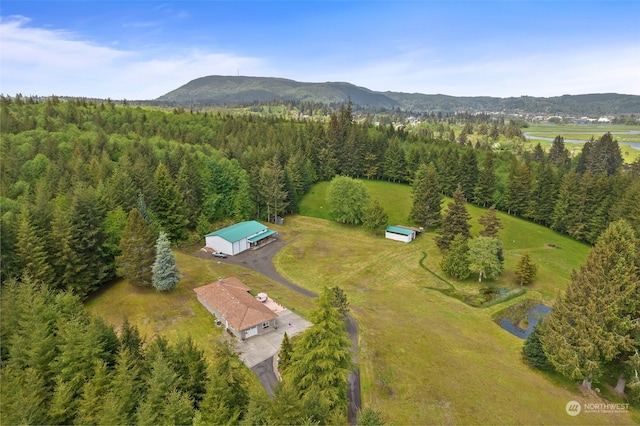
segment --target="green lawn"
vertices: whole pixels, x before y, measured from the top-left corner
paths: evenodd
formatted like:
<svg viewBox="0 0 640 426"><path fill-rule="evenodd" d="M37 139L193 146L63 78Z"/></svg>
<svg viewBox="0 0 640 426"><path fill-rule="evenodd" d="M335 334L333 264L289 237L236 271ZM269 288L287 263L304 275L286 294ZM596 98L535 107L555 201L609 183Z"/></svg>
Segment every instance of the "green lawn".
<svg viewBox="0 0 640 426"><path fill-rule="evenodd" d="M611 132L615 140L619 142L625 142L640 143L640 126L601 124L591 124L587 125L579 124L546 124L534 124L522 130L530 137L535 136L548 138L552 139L559 135L565 139L565 146L576 155L581 151L583 144L577 143L567 142L567 140L572 140L587 141L592 138L597 139L607 132ZM640 151L622 143L619 145L625 162L631 163L636 159L640 157ZM538 143L548 152L552 142L550 141L541 140L530 138L531 149Z"/></svg>
<svg viewBox="0 0 640 426"><path fill-rule="evenodd" d="M494 286L512 287L513 268L523 250L528 250L539 267L538 279L524 296L486 308L474 308L426 287L438 285L437 279L419 264L425 253L424 265L440 275L438 251L430 233L420 235L416 241L406 244L371 236L359 227L342 225L322 218L328 217L324 200L327 184L322 183L315 186L301 204L302 215L287 217L284 226L276 227L281 237L289 242L273 261L283 276L317 293L325 286L339 285L348 293L353 313L360 326L359 359L364 404L377 407L391 424L625 424L640 421L637 410L624 414L584 414L574 418L565 413L565 404L574 399L584 402L599 402L595 397L580 394L576 384L555 376L549 376L526 367L519 356L523 341L502 330L492 319L496 313L526 298L552 302L558 291L567 287L571 270L585 260L589 247L529 222L499 214L505 226L501 236L505 250L506 273ZM136 288L121 280L92 297L86 306L117 326L125 316L149 339L158 332L173 340L189 333L209 355L212 341L222 336L222 331L214 325L212 316L198 303L192 289L223 276L237 276L249 285L254 292L266 291L279 302L305 316L314 308L314 302L246 269L193 256L190 250L175 253L183 277L178 288L167 294ZM391 223L405 223L410 205L410 186L363 180L371 196L378 199L389 214ZM471 293L478 290L479 286L473 278L463 282L452 282L458 290ZM484 210L470 206L474 236L481 229L476 220ZM255 376L251 388L259 388Z"/></svg>
<svg viewBox="0 0 640 426"><path fill-rule="evenodd" d="M426 252L425 265L440 275L438 252L430 232L408 244L372 237L357 227L341 225L321 218L298 216L287 218L287 227L298 236L276 256L275 263L279 271L289 279L315 291L326 285L339 285L345 289L352 305L352 310L360 325L360 362L364 403L378 407L393 424L493 424L498 423L591 424L632 423L630 415L588 414L574 418L566 415L565 406L569 400L595 401L594 397L580 394L576 385L561 378L542 374L525 366L519 357L523 341L503 330L492 321L495 313L527 297L552 303L558 291L567 287L571 270L585 260L589 247L529 222L499 214L506 227L501 233L506 259L506 274L494 284L501 287L512 287L513 269L520 253L528 249L539 268L538 278L525 296L486 308L474 308L426 287L437 285L436 279L418 264ZM364 181L370 194L381 194L375 196L399 224L408 216L410 187L382 182ZM326 211L317 207L324 200L322 193L327 189L325 183L317 185L301 205L301 213L324 217ZM475 292L479 287L473 278L461 283L453 282L460 291ZM481 229L475 220L484 210L469 206L474 222L474 235Z"/></svg>

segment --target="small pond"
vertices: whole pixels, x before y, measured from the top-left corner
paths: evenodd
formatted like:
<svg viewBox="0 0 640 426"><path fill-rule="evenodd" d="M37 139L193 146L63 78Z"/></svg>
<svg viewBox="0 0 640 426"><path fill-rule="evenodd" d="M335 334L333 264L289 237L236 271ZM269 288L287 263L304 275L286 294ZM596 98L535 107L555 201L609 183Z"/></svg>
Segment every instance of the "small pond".
<svg viewBox="0 0 640 426"><path fill-rule="evenodd" d="M497 322L501 327L516 336L522 339L526 339L540 320L546 315L547 315L553 310L549 307L539 303L535 303L529 307L525 314L523 311L521 315L518 315L513 312L511 314L507 313L503 316ZM514 306L516 312L518 309L518 305Z"/></svg>

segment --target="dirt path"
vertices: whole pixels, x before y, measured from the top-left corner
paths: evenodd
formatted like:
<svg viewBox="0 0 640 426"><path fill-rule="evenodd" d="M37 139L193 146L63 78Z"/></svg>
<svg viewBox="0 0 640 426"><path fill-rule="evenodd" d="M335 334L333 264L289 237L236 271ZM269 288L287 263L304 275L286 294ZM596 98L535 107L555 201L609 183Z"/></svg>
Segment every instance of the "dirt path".
<svg viewBox="0 0 640 426"><path fill-rule="evenodd" d="M235 256L230 256L225 259L215 259L223 262L245 267L261 274L307 297L314 298L319 297L316 293L299 286L287 280L278 273L273 264L273 258L286 243L277 237L274 242L255 250L247 250ZM346 320L347 333L352 343L353 360L356 367L348 378L349 389L347 394L348 402L348 420L350 425L356 425L357 413L361 406L360 372L357 366L358 336L358 324L349 313ZM273 392L273 387L277 380L273 371L261 366L260 371L256 373L267 391Z"/></svg>

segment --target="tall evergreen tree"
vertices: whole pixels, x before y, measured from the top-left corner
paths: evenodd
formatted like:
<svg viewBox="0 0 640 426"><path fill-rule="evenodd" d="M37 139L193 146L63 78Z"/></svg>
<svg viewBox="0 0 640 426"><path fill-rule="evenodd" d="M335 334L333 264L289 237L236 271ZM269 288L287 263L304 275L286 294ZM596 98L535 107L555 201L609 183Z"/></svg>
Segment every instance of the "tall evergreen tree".
<svg viewBox="0 0 640 426"><path fill-rule="evenodd" d="M518 262L516 266L515 275L516 282L521 285L527 285L533 282L535 278L537 271L537 266L531 259L529 252L525 252Z"/></svg>
<svg viewBox="0 0 640 426"><path fill-rule="evenodd" d="M461 234L457 234L451 243L449 250L444 253L440 266L443 272L447 275L458 280L464 280L470 275L469 264L469 248L468 239Z"/></svg>
<svg viewBox="0 0 640 426"><path fill-rule="evenodd" d="M120 244L121 255L116 258L116 262L118 266L118 273L125 278L132 284L139 286L148 286L152 285L153 273L153 267L156 256L155 249L155 243L156 239L153 231L142 216L136 207L129 212L127 223Z"/></svg>
<svg viewBox="0 0 640 426"><path fill-rule="evenodd" d="M209 375L209 381L206 387L206 393L200 406L201 419L207 424L235 424L242 420L247 409L249 401L249 394L247 388L247 378L236 357L236 353L232 342L227 341L216 343L214 360Z"/></svg>
<svg viewBox="0 0 640 426"><path fill-rule="evenodd" d="M409 218L427 229L439 226L441 219L442 200L441 189L438 179L436 169L432 162L427 165L421 164L416 172L413 182L412 190L413 196L413 202Z"/></svg>
<svg viewBox="0 0 640 426"><path fill-rule="evenodd" d="M280 351L278 355L278 368L281 374L284 374L291 362L292 353L293 351L293 347L288 336L285 331L280 347Z"/></svg>
<svg viewBox="0 0 640 426"><path fill-rule="evenodd" d="M530 198L527 216L531 218L536 222L541 223L548 226L551 220L555 204L558 191L557 184L557 179L553 167L547 161L535 167L534 172L535 176L532 191Z"/></svg>
<svg viewBox="0 0 640 426"><path fill-rule="evenodd" d="M548 157L548 161L562 170L566 170L569 166L570 162L569 155L569 151L565 148L564 139L563 137L558 135L554 139L551 146Z"/></svg>
<svg viewBox="0 0 640 426"><path fill-rule="evenodd" d="M285 189L285 185L284 172L277 158L273 157L269 162L265 163L260 170L259 185L260 194L266 203L267 211L267 219L270 223L272 219L271 213L274 217L280 215L286 208L285 204L288 194Z"/></svg>
<svg viewBox="0 0 640 426"><path fill-rule="evenodd" d="M510 171L507 179L503 202L505 207L510 214L521 215L526 213L529 203L530 195L532 188L532 178L530 166L526 163L514 160L511 165Z"/></svg>
<svg viewBox="0 0 640 426"><path fill-rule="evenodd" d="M470 201L474 195L474 191L478 183L479 171L477 162L476 151L472 149L465 149L460 158L459 169L460 183L465 196Z"/></svg>
<svg viewBox="0 0 640 426"><path fill-rule="evenodd" d="M177 266L175 257L170 248L170 243L165 232L161 232L156 242L155 253L155 260L152 266L152 284L154 288L159 291L168 291L176 287L180 279L180 275Z"/></svg>
<svg viewBox="0 0 640 426"><path fill-rule="evenodd" d="M106 215L106 211L94 188L82 185L76 185L71 202L69 218L73 236L70 242L70 246L77 258L73 279L70 285L71 289L81 297L85 297L92 291L96 290L105 282L115 277L115 266L112 259L106 251L105 244L107 239L103 226Z"/></svg>
<svg viewBox="0 0 640 426"><path fill-rule="evenodd" d="M551 227L555 230L577 236L583 233L583 227L585 223L584 212L584 205L586 196L584 187L580 184L581 180L579 175L571 169L564 177L559 189L558 196L551 219Z"/></svg>
<svg viewBox="0 0 640 426"><path fill-rule="evenodd" d="M484 206L493 204L493 196L496 186L496 179L493 161L494 155L492 151L488 151L483 164L483 169L479 172L476 186L474 190L473 197L474 202L479 205Z"/></svg>
<svg viewBox="0 0 640 426"><path fill-rule="evenodd" d="M437 164L438 176L440 182L440 186L444 194L449 195L453 194L459 181L459 175L458 177L459 167L458 169L459 159L458 150L455 148L447 147L438 158Z"/></svg>
<svg viewBox="0 0 640 426"><path fill-rule="evenodd" d="M312 316L313 325L302 333L295 345L291 362L283 379L294 385L300 398L304 396L315 389L327 403L330 408L341 411L346 409L346 402L347 378L351 370L351 344L347 337L344 321L338 310L331 305L332 293L331 289L325 288L319 300L319 306Z"/></svg>
<svg viewBox="0 0 640 426"><path fill-rule="evenodd" d="M560 373L573 379L583 379L583 386L590 387L593 381L599 382L608 367L623 372L622 363L630 359L637 350L637 333L640 326L637 322L640 300L640 264L638 239L630 225L622 219L611 224L599 239L578 271L574 271L566 292L557 299L552 312L543 323L540 338L549 360Z"/></svg>
<svg viewBox="0 0 640 426"><path fill-rule="evenodd" d="M504 228L500 220L497 216L495 206L491 206L477 221L484 227L479 235L485 237L497 237L500 229Z"/></svg>
<svg viewBox="0 0 640 426"><path fill-rule="evenodd" d="M46 241L42 231L31 223L29 210L24 208L22 213L17 235L16 252L16 259L20 273L24 276L29 276L36 280L46 283L52 283L54 279L54 272L48 260L48 256L46 250Z"/></svg>
<svg viewBox="0 0 640 426"><path fill-rule="evenodd" d="M469 221L471 217L466 208L466 200L459 184L453 195L453 202L449 203L447 207L447 211L442 220L442 226L436 239L436 243L441 251L447 251L455 236L459 234L468 239L471 238Z"/></svg>
<svg viewBox="0 0 640 426"><path fill-rule="evenodd" d="M188 223L187 211L181 192L171 176L170 172L166 165L160 163L157 168L154 175L154 180L155 198L152 204L152 208L163 230L167 233L169 238L173 241L180 241L183 237L184 233L184 229Z"/></svg>
<svg viewBox="0 0 640 426"><path fill-rule="evenodd" d="M401 182L404 176L404 172L406 167L405 153L397 138L393 138L390 143L385 154L384 173L385 178L393 182Z"/></svg>

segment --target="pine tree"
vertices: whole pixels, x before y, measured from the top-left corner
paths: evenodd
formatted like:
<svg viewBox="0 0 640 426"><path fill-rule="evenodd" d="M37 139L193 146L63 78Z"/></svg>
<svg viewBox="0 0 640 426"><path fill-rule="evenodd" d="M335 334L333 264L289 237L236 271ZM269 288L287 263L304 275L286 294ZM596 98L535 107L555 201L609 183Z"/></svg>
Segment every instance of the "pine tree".
<svg viewBox="0 0 640 426"><path fill-rule="evenodd" d="M457 182L459 182L458 170L459 157L457 149L448 147L444 150L438 158L437 167L440 184L443 193L447 195L453 194L456 188Z"/></svg>
<svg viewBox="0 0 640 426"><path fill-rule="evenodd" d="M280 350L278 357L279 359L278 364L278 368L281 374L285 372L290 364L293 350L293 347L286 332L285 332L281 343Z"/></svg>
<svg viewBox="0 0 640 426"><path fill-rule="evenodd" d="M404 151L397 138L393 138L390 143L385 154L384 171L384 175L386 179L395 182L399 182L403 179L406 166Z"/></svg>
<svg viewBox="0 0 640 426"><path fill-rule="evenodd" d="M155 260L152 266L152 284L154 288L159 291L168 291L176 287L178 282L180 281L180 277L175 258L170 248L170 243L165 232L161 232L157 240L155 249L156 255Z"/></svg>
<svg viewBox="0 0 640 426"><path fill-rule="evenodd" d="M200 405L201 420L207 424L234 424L242 420L249 403L249 394L247 388L247 380L243 368L237 364L236 352L231 341L218 341L214 347L215 356L209 375L209 381L206 387L206 393Z"/></svg>
<svg viewBox="0 0 640 426"><path fill-rule="evenodd" d="M457 234L451 244L448 251L446 251L440 265L443 272L447 275L458 280L464 280L470 275L469 264L469 249L468 240L461 234Z"/></svg>
<svg viewBox="0 0 640 426"><path fill-rule="evenodd" d="M494 156L493 151L488 151L483 164L483 169L479 172L476 186L474 190L473 197L475 203L482 206L485 206L493 204L493 195L496 185L496 180L493 162Z"/></svg>
<svg viewBox="0 0 640 426"><path fill-rule="evenodd" d="M434 164L430 163L427 165L421 164L416 172L413 182L412 190L413 196L413 202L409 218L426 229L439 226L441 220L442 200L441 189Z"/></svg>
<svg viewBox="0 0 640 426"><path fill-rule="evenodd" d="M524 359L526 363L535 368L542 370L550 370L554 368L549 361L544 351L540 338L540 324L537 324L525 341L522 350L523 359Z"/></svg>
<svg viewBox="0 0 640 426"><path fill-rule="evenodd" d="M510 214L521 215L526 213L529 205L530 194L532 189L532 179L531 170L528 164L514 160L511 165L510 171L507 179L504 196L504 205Z"/></svg>
<svg viewBox="0 0 640 426"><path fill-rule="evenodd" d="M129 213L127 223L121 239L120 246L121 255L116 258L116 263L118 267L118 273L126 279L132 284L139 286L151 286L153 275L152 269L156 256L154 244L156 240L154 233L140 213L138 209L134 208Z"/></svg>
<svg viewBox="0 0 640 426"><path fill-rule="evenodd" d="M549 360L560 373L573 379L583 379L583 386L590 387L592 381L599 381L607 368L621 370L620 364L632 357L638 344L633 337L638 331L637 317L640 301L639 243L634 231L626 221L622 220L611 224L598 240L580 269L574 272L566 292L557 299L552 312L542 324L540 339Z"/></svg>
<svg viewBox="0 0 640 426"><path fill-rule="evenodd" d="M497 216L495 205L489 208L478 220L479 223L484 226L483 230L481 231L479 235L485 237L497 237L500 229L504 228L500 220Z"/></svg>
<svg viewBox="0 0 640 426"><path fill-rule="evenodd" d="M373 200L373 202L364 210L363 215L362 225L365 230L371 232L375 235L386 227L388 223L388 216L387 214L377 200Z"/></svg>
<svg viewBox="0 0 640 426"><path fill-rule="evenodd" d="M331 289L325 288L319 300L319 306L312 316L313 325L302 333L295 345L291 362L283 379L294 385L298 391L298 396L302 397L315 387L319 392L330 408L338 410L346 409L346 401L347 378L351 370L351 343L347 337L345 324L338 310L331 305L332 295Z"/></svg>
<svg viewBox="0 0 640 426"><path fill-rule="evenodd" d="M548 157L548 161L552 164L565 171L569 166L570 162L569 155L569 151L565 147L564 142L564 138L561 136L556 136L552 144Z"/></svg>
<svg viewBox="0 0 640 426"><path fill-rule="evenodd" d="M456 235L460 234L466 238L471 238L469 221L471 217L466 208L466 200L459 184L458 187L454 193L452 202L448 204L446 213L442 220L442 226L436 239L436 243L440 250L444 251L448 250L451 243Z"/></svg>
<svg viewBox="0 0 640 426"><path fill-rule="evenodd" d="M516 266L515 274L516 282L521 285L527 285L533 282L535 278L537 271L537 267L532 261L529 252L525 252L518 262Z"/></svg>
<svg viewBox="0 0 640 426"><path fill-rule="evenodd" d="M460 183L466 199L471 200L474 194L474 191L478 182L479 172L475 150L471 149L466 149L460 157L459 169Z"/></svg>
<svg viewBox="0 0 640 426"><path fill-rule="evenodd" d="M48 256L45 248L46 245L42 230L31 224L30 214L26 208L22 212L17 236L16 251L16 259L21 275L25 276L29 276L36 280L48 283L52 283L54 278L54 271L48 261Z"/></svg>
<svg viewBox="0 0 640 426"><path fill-rule="evenodd" d="M157 168L154 175L154 179L155 199L152 205L153 212L157 215L158 220L163 230L167 233L169 238L174 241L180 241L184 234L184 228L188 225L187 210L182 195L178 187L172 178L169 169L161 162Z"/></svg>
<svg viewBox="0 0 640 426"><path fill-rule="evenodd" d="M498 238L493 238L480 236L469 241L469 269L474 272L478 272L478 281L482 281L483 277L493 279L499 276L503 271L503 262L501 258L501 254L502 250L500 242Z"/></svg>
<svg viewBox="0 0 640 426"><path fill-rule="evenodd" d="M357 424L360 426L385 426L386 423L381 413L377 410L373 408L369 407L365 407L358 412L357 417Z"/></svg>
<svg viewBox="0 0 640 426"><path fill-rule="evenodd" d="M578 235L582 234L582 227L585 222L584 215L585 189L580 183L580 176L571 169L564 177L560 187L558 195L551 218L551 226L554 230L565 233L570 233L574 235Z"/></svg>

